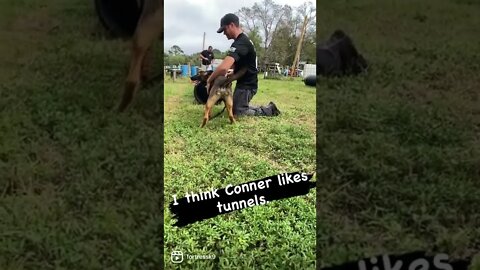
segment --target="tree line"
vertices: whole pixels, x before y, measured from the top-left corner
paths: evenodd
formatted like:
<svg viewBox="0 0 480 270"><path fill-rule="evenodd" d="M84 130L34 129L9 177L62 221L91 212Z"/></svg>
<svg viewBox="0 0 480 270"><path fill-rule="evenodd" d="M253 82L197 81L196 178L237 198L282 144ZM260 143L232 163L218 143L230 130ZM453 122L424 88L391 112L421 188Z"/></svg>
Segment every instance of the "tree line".
<svg viewBox="0 0 480 270"><path fill-rule="evenodd" d="M308 63L315 63L316 57L316 10L312 2L307 2L300 6L295 8L288 5L280 5L275 3L274 0L264 0L261 2L256 2L252 7L243 7L236 13L240 19L240 24L244 31L249 37L255 45L260 66L264 66L268 63L278 63L290 66L296 61L295 54L299 53L297 61L305 61ZM174 45L166 52L164 52L164 61L165 65L172 65L188 63L200 65L199 52L187 56L179 46ZM220 59L225 57L227 52L222 52L215 48L214 50L215 58Z"/></svg>

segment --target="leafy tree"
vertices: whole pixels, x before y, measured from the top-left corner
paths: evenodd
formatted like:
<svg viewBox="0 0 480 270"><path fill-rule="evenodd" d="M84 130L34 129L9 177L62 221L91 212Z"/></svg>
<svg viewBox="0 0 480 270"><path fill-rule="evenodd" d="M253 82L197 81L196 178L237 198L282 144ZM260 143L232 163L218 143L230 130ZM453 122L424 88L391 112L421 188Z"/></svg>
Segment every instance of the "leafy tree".
<svg viewBox="0 0 480 270"><path fill-rule="evenodd" d="M305 3L297 8L297 12L302 18L303 16L303 21L299 39L293 63L292 64L292 70L296 70L298 66L303 46L304 45L309 27L315 24L316 9L312 3L313 2L307 2L309 3Z"/></svg>
<svg viewBox="0 0 480 270"><path fill-rule="evenodd" d="M282 6L276 3L272 0L264 0L260 3L256 3L251 7L243 7L238 11L239 17L242 21L244 26L248 32L259 30L260 33L263 38L262 43L264 51L263 60L262 62L268 62L269 54L269 47L272 40L273 33L276 31L279 25L285 18L288 13L291 9L288 5Z"/></svg>
<svg viewBox="0 0 480 270"><path fill-rule="evenodd" d="M300 59L307 62L308 63L316 63L316 32L312 31L311 32L307 32Z"/></svg>
<svg viewBox="0 0 480 270"><path fill-rule="evenodd" d="M250 7L243 7L237 13L241 21L242 27L254 44L257 50L260 68L269 62L277 62L283 65L290 65L294 62L296 53L298 49L300 61L315 62L315 29L316 17L315 6L310 2L304 4L294 9L288 5L281 6L272 0L263 0ZM303 37L302 41L299 40Z"/></svg>
<svg viewBox="0 0 480 270"><path fill-rule="evenodd" d="M262 38L259 30L258 27L254 27L253 29L249 30L246 31L246 33L250 39L253 43L256 50L257 58L261 60L259 64L263 65L264 48L262 46Z"/></svg>
<svg viewBox="0 0 480 270"><path fill-rule="evenodd" d="M184 55L184 51L177 45L173 45L168 52L169 55Z"/></svg>

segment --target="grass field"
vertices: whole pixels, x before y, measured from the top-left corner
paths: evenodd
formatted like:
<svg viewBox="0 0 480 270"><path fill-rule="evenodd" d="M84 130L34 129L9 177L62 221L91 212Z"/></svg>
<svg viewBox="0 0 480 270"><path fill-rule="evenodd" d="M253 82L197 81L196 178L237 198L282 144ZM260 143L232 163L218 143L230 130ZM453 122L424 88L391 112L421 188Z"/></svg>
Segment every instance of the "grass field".
<svg viewBox="0 0 480 270"><path fill-rule="evenodd" d="M20 1L9 0L0 2L0 245L0 269L160 269L163 250L161 244L163 215L159 206L162 183L163 163L162 114L160 85L141 91L128 113L120 115L114 112L114 107L118 104L129 61L128 43L122 41L104 39L93 8L93 1L72 0Z"/></svg>
<svg viewBox="0 0 480 270"><path fill-rule="evenodd" d="M203 114L203 105L193 104L193 85L187 80L169 81L165 82L165 194L166 202L172 202L172 195L177 194L182 198L186 192L205 190L212 188L223 188L228 184L238 184L285 172L303 171L308 172L315 172L315 88L305 86L302 81L265 80L260 77L258 94L252 100L252 105L265 105L270 101L274 101L282 112L280 116L272 118L240 118L235 125L231 125L225 114L214 119L203 129L199 128ZM213 261L185 261L182 265L183 269L251 269L255 266L259 269L315 269L315 196L312 190L309 195L274 202L266 206L261 206L245 209L179 228L172 226L174 222L169 211L165 210L165 256L166 268L173 267L170 261L170 253L176 249L188 254L215 254L217 259ZM214 109L214 114L222 109L224 105L217 105Z"/></svg>
<svg viewBox="0 0 480 270"><path fill-rule="evenodd" d="M318 86L317 131L319 170L317 241L319 262L322 267L380 254L403 253L419 250L446 253L455 258L470 258L477 262L471 269L480 269L480 109L480 6L478 1L444 0L418 1L384 1L363 0L359 1L324 1L318 15L318 35L324 41L338 27L351 35L358 48L371 63L371 71L367 76L341 79L321 79Z"/></svg>

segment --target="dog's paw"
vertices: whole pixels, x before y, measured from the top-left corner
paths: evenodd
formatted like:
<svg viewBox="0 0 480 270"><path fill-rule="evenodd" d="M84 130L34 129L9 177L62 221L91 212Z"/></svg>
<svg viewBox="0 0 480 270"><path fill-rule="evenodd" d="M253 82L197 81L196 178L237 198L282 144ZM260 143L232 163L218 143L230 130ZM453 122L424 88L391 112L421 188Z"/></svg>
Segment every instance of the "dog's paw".
<svg viewBox="0 0 480 270"><path fill-rule="evenodd" d="M206 125L207 121L208 120L204 119L200 126L200 128L202 128Z"/></svg>

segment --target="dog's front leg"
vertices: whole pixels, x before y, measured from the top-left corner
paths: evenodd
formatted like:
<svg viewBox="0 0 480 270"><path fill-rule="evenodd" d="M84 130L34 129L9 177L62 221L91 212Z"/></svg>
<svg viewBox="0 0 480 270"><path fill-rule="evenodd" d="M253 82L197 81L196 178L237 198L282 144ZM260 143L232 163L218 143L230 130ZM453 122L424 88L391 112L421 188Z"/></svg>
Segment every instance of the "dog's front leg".
<svg viewBox="0 0 480 270"><path fill-rule="evenodd" d="M163 30L163 9L157 9L156 11L148 13L145 9L140 20L133 38L132 47L132 54L131 61L123 96L121 103L118 108L118 112L123 112L131 102L135 93L139 87L140 84L143 62L147 53L151 48L155 40L160 37Z"/></svg>
<svg viewBox="0 0 480 270"><path fill-rule="evenodd" d="M153 46L149 46L151 47L146 51L144 58L142 62L141 72L140 81L144 82L150 80L152 76L153 63L154 57Z"/></svg>
<svg viewBox="0 0 480 270"><path fill-rule="evenodd" d="M134 94L139 86L140 82L140 75L142 63L146 50L137 46L136 42L134 40L134 44L132 50L132 57L126 83L125 84L122 100L118 108L118 112L123 112L133 99Z"/></svg>
<svg viewBox="0 0 480 270"><path fill-rule="evenodd" d="M234 124L235 122L234 116L233 113L233 97L230 93L225 99L225 104L228 114L231 124Z"/></svg>
<svg viewBox="0 0 480 270"><path fill-rule="evenodd" d="M210 115L210 113L213 107L219 99L220 96L215 94L212 94L212 92L205 106L204 117L201 126L202 129L207 123L209 119Z"/></svg>

